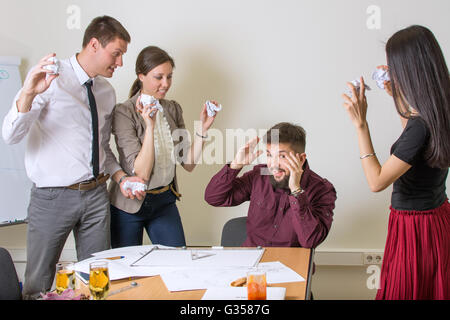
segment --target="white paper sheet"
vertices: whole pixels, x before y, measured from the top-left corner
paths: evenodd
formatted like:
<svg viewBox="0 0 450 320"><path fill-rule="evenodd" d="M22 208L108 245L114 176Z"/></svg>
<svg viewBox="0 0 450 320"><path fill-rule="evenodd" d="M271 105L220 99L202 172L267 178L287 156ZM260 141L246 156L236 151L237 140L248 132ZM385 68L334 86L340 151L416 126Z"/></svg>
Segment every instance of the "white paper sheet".
<svg viewBox="0 0 450 320"><path fill-rule="evenodd" d="M155 249L133 264L135 266L174 266L190 268L212 268L235 267L251 267L257 265L262 256L264 249L201 249L173 250ZM196 254L204 257L199 259L193 259L192 254Z"/></svg>
<svg viewBox="0 0 450 320"><path fill-rule="evenodd" d="M161 274L161 277L166 286L169 291L177 291L196 290L207 289L213 287L230 287L231 282L242 277L246 277L247 273L251 268L247 268L205 268L201 269L197 268L189 268L173 271L168 271ZM294 271L278 261L276 262L258 263L258 269L263 269L266 273L267 284L270 284L292 282L301 282L306 280Z"/></svg>
<svg viewBox="0 0 450 320"><path fill-rule="evenodd" d="M274 262L267 262L258 264L258 269L263 269L266 273L266 279L267 283L272 284L276 283L297 282L302 282L306 280L303 277L290 268L286 266L282 263L278 261Z"/></svg>
<svg viewBox="0 0 450 320"><path fill-rule="evenodd" d="M119 248L107 250L93 254L94 257L81 261L75 264L74 269L81 272L89 273L89 264L94 261L99 260L104 260L108 262L109 276L111 280L115 280L132 277L142 277L159 275L164 272L174 271L183 268L175 267L131 267L130 265L145 254L151 249L155 247L153 244L148 246L136 246ZM124 256L124 258L115 260L109 260L105 258L117 257L118 256ZM157 245L160 247L169 248L171 247L166 247Z"/></svg>
<svg viewBox="0 0 450 320"><path fill-rule="evenodd" d="M186 269L169 272L165 272L160 275L164 283L169 291L176 291L199 290L206 289L212 287L229 287L232 281L242 277L245 277L248 269L246 268L206 268L202 269L194 268Z"/></svg>
<svg viewBox="0 0 450 320"><path fill-rule="evenodd" d="M201 300L247 300L247 287L216 287L214 288L210 288L207 290ZM267 300L285 300L286 288L282 287L267 287L267 294L266 296Z"/></svg>
<svg viewBox="0 0 450 320"><path fill-rule="evenodd" d="M113 249L95 253L94 257L75 263L74 270L89 273L89 263L98 260L108 261L110 280L115 280L132 277L140 277L160 275L169 291L178 291L206 289L216 287L230 287L231 282L239 278L244 277L254 264L255 258L258 262L265 250L259 249L218 249L214 250L202 249L182 250L171 247L148 245L150 246L136 246ZM271 262L259 263L258 267L266 272L268 284L301 281L306 281L300 275L280 262ZM162 248L154 251L158 254L147 261L154 262L156 265L144 266L130 266L136 261L155 247ZM193 251L200 256L213 253L215 255L193 260L191 256ZM123 255L123 259L112 260L105 259ZM164 258L166 265L159 265Z"/></svg>

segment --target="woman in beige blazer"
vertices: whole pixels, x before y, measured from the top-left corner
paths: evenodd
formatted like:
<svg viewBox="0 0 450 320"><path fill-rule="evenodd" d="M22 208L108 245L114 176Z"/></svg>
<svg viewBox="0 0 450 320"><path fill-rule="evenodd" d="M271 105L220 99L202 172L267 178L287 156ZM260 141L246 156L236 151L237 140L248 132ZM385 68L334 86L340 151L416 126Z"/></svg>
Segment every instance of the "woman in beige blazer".
<svg viewBox="0 0 450 320"><path fill-rule="evenodd" d="M201 154L204 141L215 117L209 117L204 105L200 114L201 128L195 133L193 143L189 142L189 134L186 130L182 114L182 109L176 101L164 99L171 86L174 63L173 59L163 50L153 45L142 50L136 61L136 70L137 78L130 91L129 99L123 103L116 106L113 115L113 132L117 146L121 166L128 175L135 175L143 179L147 185L147 190L142 199L128 199L123 196L117 183L112 181L110 185L111 215L111 243L113 248L126 246L141 245L143 240L143 230L146 230L153 244L159 244L171 246L185 246L185 238L180 216L175 201L181 197L177 190L176 167L177 159L185 170L192 172ZM162 107L163 112L157 111L155 104L144 107L140 102L141 94L150 95L157 99Z"/></svg>

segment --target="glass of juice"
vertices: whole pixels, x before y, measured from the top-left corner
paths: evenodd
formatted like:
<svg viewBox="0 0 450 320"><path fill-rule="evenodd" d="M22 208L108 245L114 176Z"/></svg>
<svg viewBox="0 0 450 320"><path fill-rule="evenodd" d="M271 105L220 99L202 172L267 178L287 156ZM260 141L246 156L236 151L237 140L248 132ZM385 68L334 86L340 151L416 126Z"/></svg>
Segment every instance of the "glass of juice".
<svg viewBox="0 0 450 320"><path fill-rule="evenodd" d="M74 266L72 262L59 262L56 266L56 291L59 295L67 289L75 289L75 277Z"/></svg>
<svg viewBox="0 0 450 320"><path fill-rule="evenodd" d="M90 264L90 268L89 287L93 300L103 300L107 298L110 286L109 274L108 269L108 261L96 261L91 263Z"/></svg>
<svg viewBox="0 0 450 320"><path fill-rule="evenodd" d="M266 277L266 273L261 270L255 269L247 272L247 288L248 300L266 300L267 288Z"/></svg>

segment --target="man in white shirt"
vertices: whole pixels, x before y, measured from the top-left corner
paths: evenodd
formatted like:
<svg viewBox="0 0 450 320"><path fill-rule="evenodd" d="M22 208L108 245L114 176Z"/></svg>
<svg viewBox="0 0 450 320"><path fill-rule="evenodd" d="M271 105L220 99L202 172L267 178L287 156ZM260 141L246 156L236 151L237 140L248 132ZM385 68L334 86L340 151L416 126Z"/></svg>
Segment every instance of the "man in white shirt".
<svg viewBox="0 0 450 320"><path fill-rule="evenodd" d="M117 67L122 66L122 55L126 52L130 37L124 27L114 18L103 16L94 19L86 29L81 52L68 59L60 61L59 75L43 68L53 63L47 60L56 54L47 55L30 71L9 112L4 120L2 134L7 144L19 143L28 134L25 163L27 173L33 184L28 212L27 263L23 296L30 299L37 297L39 293L50 290L55 274L55 267L68 236L73 229L78 260L86 259L93 253L110 248L109 203L106 182L109 175L122 186L126 180L144 182L136 177L128 177L117 162L109 146L111 127L111 113L116 103L115 90L103 77L110 78ZM131 193L122 189L125 196L133 197Z"/></svg>

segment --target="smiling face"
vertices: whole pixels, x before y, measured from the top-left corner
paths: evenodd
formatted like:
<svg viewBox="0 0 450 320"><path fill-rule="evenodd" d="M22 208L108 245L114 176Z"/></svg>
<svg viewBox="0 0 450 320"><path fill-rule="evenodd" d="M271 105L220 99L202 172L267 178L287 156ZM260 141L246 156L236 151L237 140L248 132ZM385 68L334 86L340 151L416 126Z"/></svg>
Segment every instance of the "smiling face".
<svg viewBox="0 0 450 320"><path fill-rule="evenodd" d="M109 42L104 48L101 44L97 39L93 38L92 40L94 43L92 44L94 51L94 62L95 74L108 78L112 77L116 68L123 66L123 56L126 52L128 43L120 38L116 38Z"/></svg>
<svg viewBox="0 0 450 320"><path fill-rule="evenodd" d="M168 61L161 64L150 70L146 75L142 74L137 75L142 83L142 93L146 94L151 95L157 99L163 99L170 88L172 83L173 68L171 63Z"/></svg>
<svg viewBox="0 0 450 320"><path fill-rule="evenodd" d="M287 161L287 156L291 153L295 155L297 152L293 149L289 143L282 143L278 144L267 144L267 148L266 152L267 158L267 166L271 174L270 179L273 187L278 188L289 188L289 183L290 173L289 169L286 165ZM303 161L306 157L306 153L301 153L299 158Z"/></svg>

